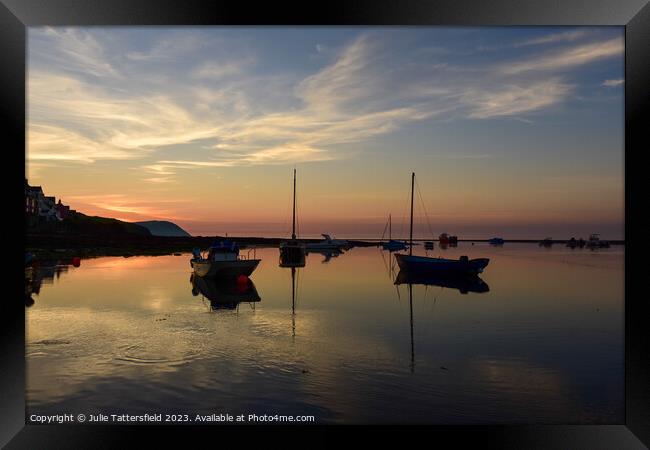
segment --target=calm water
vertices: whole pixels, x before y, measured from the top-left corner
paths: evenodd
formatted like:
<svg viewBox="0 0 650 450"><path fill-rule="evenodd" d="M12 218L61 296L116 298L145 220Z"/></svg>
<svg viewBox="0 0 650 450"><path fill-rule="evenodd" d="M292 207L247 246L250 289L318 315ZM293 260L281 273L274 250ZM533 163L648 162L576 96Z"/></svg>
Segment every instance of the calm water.
<svg viewBox="0 0 650 450"><path fill-rule="evenodd" d="M326 262L325 255L308 254L306 266L294 272L296 297L292 304L292 270L278 267L278 248L256 250L262 261L252 276L254 287L191 283L190 255L154 257L111 257L83 260L79 268L61 267L40 273L43 283L27 311L27 413L202 413L314 415L317 423L623 423L624 403L624 290L623 247L594 251L507 243L502 248L461 243L457 249L435 250L430 255L488 257L492 260L482 277L490 291L462 293L452 287L413 284L410 300L408 284L394 285L389 254L376 248L355 248Z"/></svg>

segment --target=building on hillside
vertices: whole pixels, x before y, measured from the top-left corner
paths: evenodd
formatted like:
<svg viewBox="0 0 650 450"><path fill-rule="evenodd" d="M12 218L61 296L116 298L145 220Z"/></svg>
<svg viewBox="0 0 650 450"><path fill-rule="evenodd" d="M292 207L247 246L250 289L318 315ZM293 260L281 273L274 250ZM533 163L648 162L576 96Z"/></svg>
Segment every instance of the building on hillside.
<svg viewBox="0 0 650 450"><path fill-rule="evenodd" d="M69 216L74 211L60 201L57 204L55 196L45 196L41 186L30 186L25 178L25 211L27 226L33 226L44 221L60 221Z"/></svg>
<svg viewBox="0 0 650 450"><path fill-rule="evenodd" d="M64 220L70 216L71 212L70 207L66 205L63 204L60 199L59 200L55 207L58 212L59 216L61 220Z"/></svg>
<svg viewBox="0 0 650 450"><path fill-rule="evenodd" d="M56 208L56 198L53 196L45 196L42 201L40 205L39 215L47 221L62 220Z"/></svg>
<svg viewBox="0 0 650 450"><path fill-rule="evenodd" d="M40 206L44 198L44 194L40 186L30 186L25 178L25 208L26 222L27 226L34 226L39 222L40 210Z"/></svg>

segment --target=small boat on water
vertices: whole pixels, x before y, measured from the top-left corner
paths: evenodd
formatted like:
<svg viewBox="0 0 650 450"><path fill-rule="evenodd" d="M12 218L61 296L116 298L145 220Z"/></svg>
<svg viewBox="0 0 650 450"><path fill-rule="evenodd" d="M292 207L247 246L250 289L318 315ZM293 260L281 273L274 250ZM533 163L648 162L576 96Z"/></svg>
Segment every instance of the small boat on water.
<svg viewBox="0 0 650 450"><path fill-rule="evenodd" d="M249 259L239 254L239 248L235 242L225 240L216 242L209 248L207 257L203 256L199 249L194 249L191 261L191 266L195 274L200 277L219 278L236 278L240 276L250 276L261 260L253 258Z"/></svg>
<svg viewBox="0 0 650 450"><path fill-rule="evenodd" d="M426 241L424 244L425 250L430 250L434 249L434 242L432 241Z"/></svg>
<svg viewBox="0 0 650 450"><path fill-rule="evenodd" d="M307 251L312 250L341 250L347 247L349 244L347 241L334 239L328 234L322 234L324 240L317 242L311 243L307 243L305 247Z"/></svg>
<svg viewBox="0 0 650 450"><path fill-rule="evenodd" d="M462 256L458 259L436 258L419 256L396 254L395 257L401 269L411 272L417 272L421 273L432 272L443 272L451 274L481 274L489 262L489 258L482 258L470 259L466 256Z"/></svg>
<svg viewBox="0 0 650 450"><path fill-rule="evenodd" d="M294 168L293 179L293 202L292 225L292 233L291 240L282 242L279 247L280 251L280 267L304 267L306 262L305 256L306 252L306 246L304 243L297 240L296 231L296 171Z"/></svg>
<svg viewBox="0 0 650 450"><path fill-rule="evenodd" d="M553 241L551 237L548 237L539 242L539 246L547 247L551 247L553 245Z"/></svg>
<svg viewBox="0 0 650 450"><path fill-rule="evenodd" d="M505 241L503 238L498 237L494 237L490 239L489 238L488 242L490 245L497 246L503 245Z"/></svg>
<svg viewBox="0 0 650 450"><path fill-rule="evenodd" d="M588 240L585 245L589 248L591 249L600 248L609 248L611 244L607 241L603 240L600 239L600 235L598 234L591 234Z"/></svg>
<svg viewBox="0 0 650 450"><path fill-rule="evenodd" d="M489 258L470 259L466 256L462 256L458 259L437 258L412 255L413 227L413 203L415 179L415 173L412 173L412 179L410 221L409 254L394 254L400 269L412 273L418 273L423 274L427 273L450 274L477 274L482 272L489 263Z"/></svg>
<svg viewBox="0 0 650 450"><path fill-rule="evenodd" d="M577 247L582 248L584 247L586 243L584 239L581 238L576 240L574 236L567 242L566 246L573 249Z"/></svg>
<svg viewBox="0 0 650 450"><path fill-rule="evenodd" d="M408 247L407 243L403 241L393 240L392 237L392 221L391 216L389 213L388 226L389 234L389 238L388 242L381 243L384 250L394 251L403 250Z"/></svg>
<svg viewBox="0 0 650 450"><path fill-rule="evenodd" d="M443 233L439 235L439 243L442 245L448 245L453 246L457 245L458 240L457 236L450 235L447 233Z"/></svg>

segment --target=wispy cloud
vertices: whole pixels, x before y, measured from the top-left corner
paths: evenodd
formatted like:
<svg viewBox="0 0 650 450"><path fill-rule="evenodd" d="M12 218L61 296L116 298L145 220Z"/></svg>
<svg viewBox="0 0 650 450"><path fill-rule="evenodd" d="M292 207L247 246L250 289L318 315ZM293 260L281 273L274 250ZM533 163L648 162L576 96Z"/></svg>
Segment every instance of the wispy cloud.
<svg viewBox="0 0 650 450"><path fill-rule="evenodd" d="M500 70L503 74L511 75L534 71L552 71L571 68L593 62L602 59L622 54L624 50L624 43L622 38L616 37L603 42L599 41L581 45L518 62L516 61L502 66Z"/></svg>
<svg viewBox="0 0 650 450"><path fill-rule="evenodd" d="M177 213L178 208L184 201L179 199L166 201L164 200L153 200L150 198L139 198L139 196L119 194L103 194L101 195L74 195L66 197L66 201L70 203L75 209L79 209L90 215L107 215L111 217L118 213L122 214L127 220L143 220L143 218L163 218L171 220L182 219Z"/></svg>
<svg viewBox="0 0 650 450"><path fill-rule="evenodd" d="M534 45L551 44L561 42L571 42L583 38L589 34L588 30L582 29L576 29L578 30L573 30L551 34L540 37L529 39L513 44L514 47L522 47Z"/></svg>
<svg viewBox="0 0 650 450"><path fill-rule="evenodd" d="M58 28L44 27L40 35L36 34L36 42L30 41L30 56L39 58L45 62L51 62L53 66L58 65L63 61L66 71L96 77L122 77L119 72L108 60L107 55L105 55L103 45L91 34L76 28ZM38 45L38 37L44 37L60 44L55 47L44 47Z"/></svg>
<svg viewBox="0 0 650 450"><path fill-rule="evenodd" d="M201 47L204 43L199 37L189 34L185 34L175 33L171 38L160 40L149 49L142 51L129 51L125 53L126 58L130 60L139 62L160 61L172 61L180 55L190 53Z"/></svg>
<svg viewBox="0 0 650 450"><path fill-rule="evenodd" d="M193 78L210 80L215 81L220 80L224 78L242 74L247 67L253 65L255 61L251 58L248 59L219 62L206 62L195 69L191 74Z"/></svg>
<svg viewBox="0 0 650 450"><path fill-rule="evenodd" d="M619 86L623 84L624 84L624 79L607 79L609 80L605 80L602 84L602 86L608 87L612 87Z"/></svg>
<svg viewBox="0 0 650 450"><path fill-rule="evenodd" d="M505 86L500 90L495 91L475 90L469 90L463 97L468 104L473 105L469 116L475 118L485 118L501 116L511 116L541 109L559 103L571 91L572 86L563 82L558 78L522 86L516 85Z"/></svg>
<svg viewBox="0 0 650 450"><path fill-rule="evenodd" d="M61 63L45 57L48 45L36 46L41 63L29 72L28 91L29 98L28 161L86 163L107 159L136 159L144 181L156 184L173 183L179 170L326 161L345 157L362 148L360 144L423 120L487 119L508 117L525 121L524 115L541 111L566 101L576 87L562 71L622 53L623 41L619 38L564 47L535 57L528 56L492 65L440 61L449 52L435 52L436 61L423 63L419 57L397 64L391 56L389 40L376 33L364 33L337 49L328 47L323 60L330 61L318 70L299 77L292 74L267 74L256 70L256 59L251 55L189 58L189 54L209 44L192 33L158 41L147 50L122 50L120 61L105 57L112 54L90 32L79 30L47 30L35 42L50 38L54 54L67 58ZM158 67L147 64L173 61L181 56L192 63L162 84L156 81ZM582 29L521 42L521 47L553 42L566 44L585 36ZM190 145L206 150L199 156L172 149ZM97 76L107 81L98 84ZM339 150L345 143L346 154ZM73 70L66 69L69 60Z"/></svg>

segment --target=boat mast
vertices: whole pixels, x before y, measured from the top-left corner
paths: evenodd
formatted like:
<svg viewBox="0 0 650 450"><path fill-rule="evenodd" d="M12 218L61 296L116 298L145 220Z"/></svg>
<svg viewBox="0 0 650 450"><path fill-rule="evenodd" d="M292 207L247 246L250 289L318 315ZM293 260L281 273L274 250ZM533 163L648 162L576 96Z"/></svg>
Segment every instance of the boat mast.
<svg viewBox="0 0 650 450"><path fill-rule="evenodd" d="M393 240L392 239L392 227L391 214L389 214L389 241Z"/></svg>
<svg viewBox="0 0 650 450"><path fill-rule="evenodd" d="M294 167L293 180L293 208L292 229L292 240L296 240L295 225L296 201L296 170Z"/></svg>
<svg viewBox="0 0 650 450"><path fill-rule="evenodd" d="M413 171L412 176L412 185L411 198L410 219L410 229L409 250L409 255L412 256L413 238L413 208L414 186L414 182L415 174Z"/></svg>

